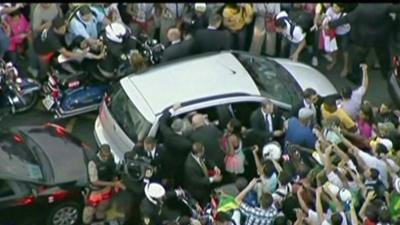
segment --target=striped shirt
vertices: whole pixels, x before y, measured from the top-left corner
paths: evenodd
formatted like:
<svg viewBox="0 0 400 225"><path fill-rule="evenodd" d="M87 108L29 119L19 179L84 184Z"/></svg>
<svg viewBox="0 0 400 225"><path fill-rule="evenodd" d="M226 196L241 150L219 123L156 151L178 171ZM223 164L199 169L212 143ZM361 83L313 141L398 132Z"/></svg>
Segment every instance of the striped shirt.
<svg viewBox="0 0 400 225"><path fill-rule="evenodd" d="M244 214L246 216L246 220L244 225L271 225L275 222L274 221L278 214L277 209L273 206L267 209L263 209L256 207L252 207L243 202L240 205L240 212Z"/></svg>

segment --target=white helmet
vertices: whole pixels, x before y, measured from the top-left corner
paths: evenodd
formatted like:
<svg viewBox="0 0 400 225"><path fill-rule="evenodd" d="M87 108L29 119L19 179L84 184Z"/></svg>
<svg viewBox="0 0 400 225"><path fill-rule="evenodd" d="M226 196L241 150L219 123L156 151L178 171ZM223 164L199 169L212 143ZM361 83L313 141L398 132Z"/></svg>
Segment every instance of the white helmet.
<svg viewBox="0 0 400 225"><path fill-rule="evenodd" d="M125 35L127 35L127 31L128 32L126 27L120 23L115 22L106 26L105 30L106 34L106 37L110 40L117 43L122 43Z"/></svg>
<svg viewBox="0 0 400 225"><path fill-rule="evenodd" d="M274 141L275 142L271 142L264 146L263 149L262 154L264 159L266 159L279 160L281 156L282 153L280 144L278 142Z"/></svg>
<svg viewBox="0 0 400 225"><path fill-rule="evenodd" d="M159 200L164 196L166 192L163 186L157 183L150 183L146 185L144 189L145 190L145 194L149 201L150 201L155 204L157 204L157 200Z"/></svg>

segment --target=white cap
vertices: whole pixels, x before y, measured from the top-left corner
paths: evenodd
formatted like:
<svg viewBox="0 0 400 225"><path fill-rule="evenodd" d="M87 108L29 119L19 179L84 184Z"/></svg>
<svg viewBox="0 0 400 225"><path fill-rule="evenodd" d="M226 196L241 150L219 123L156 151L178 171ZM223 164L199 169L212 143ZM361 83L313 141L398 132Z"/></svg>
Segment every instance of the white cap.
<svg viewBox="0 0 400 225"><path fill-rule="evenodd" d="M344 202L350 201L352 196L351 197L351 192L348 190L344 188L342 188L339 192L339 196L341 201Z"/></svg>
<svg viewBox="0 0 400 225"><path fill-rule="evenodd" d="M275 142L271 142L265 145L263 148L262 154L264 159L266 159L279 160L281 156L282 153L280 144L278 142L274 141Z"/></svg>
<svg viewBox="0 0 400 225"><path fill-rule="evenodd" d="M323 187L325 190L329 190L333 195L337 195L340 189L339 187L338 187L332 183L328 181L329 182L326 182L323 186Z"/></svg>
<svg viewBox="0 0 400 225"><path fill-rule="evenodd" d="M283 17L288 17L288 15L286 11L282 11L278 13L275 18L278 19L282 18Z"/></svg>
<svg viewBox="0 0 400 225"><path fill-rule="evenodd" d="M313 110L312 110L308 108L301 108L298 113L299 120L300 119L306 119L312 117L314 113Z"/></svg>
<svg viewBox="0 0 400 225"><path fill-rule="evenodd" d="M155 201L153 200L155 199L159 199L164 196L166 192L163 186L157 183L150 183L145 186L145 194L149 200Z"/></svg>
<svg viewBox="0 0 400 225"><path fill-rule="evenodd" d="M206 3L195 3L195 6L194 4L195 11L204 12L206 11Z"/></svg>
<svg viewBox="0 0 400 225"><path fill-rule="evenodd" d="M393 147L393 144L391 140L387 139L380 139L379 143L385 146L387 150L387 151L391 151Z"/></svg>
<svg viewBox="0 0 400 225"><path fill-rule="evenodd" d="M110 40L117 43L122 43L124 35L125 36L127 32L127 31L126 27L120 23L115 22L106 26L105 30L106 32L106 37Z"/></svg>
<svg viewBox="0 0 400 225"><path fill-rule="evenodd" d="M398 177L397 176L394 180L393 185L395 190L399 193L400 193L400 178Z"/></svg>

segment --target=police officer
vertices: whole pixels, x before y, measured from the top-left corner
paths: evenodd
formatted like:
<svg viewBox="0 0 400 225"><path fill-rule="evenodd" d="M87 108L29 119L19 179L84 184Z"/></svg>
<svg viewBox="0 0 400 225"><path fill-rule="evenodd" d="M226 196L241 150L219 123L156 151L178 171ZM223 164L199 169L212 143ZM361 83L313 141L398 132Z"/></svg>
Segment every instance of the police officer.
<svg viewBox="0 0 400 225"><path fill-rule="evenodd" d="M115 189L119 188L121 189L125 189L125 186L121 182L116 180L116 165L110 149L110 145L104 144L100 148L98 153L96 157L88 163L88 171L90 183L89 187L90 191L85 202L85 207L83 213L83 224L91 224L94 215L96 220L104 220L106 216L106 212L109 207L110 203L110 199L102 199L103 193L111 192Z"/></svg>
<svg viewBox="0 0 400 225"><path fill-rule="evenodd" d="M184 192L181 190L177 190L166 192L163 186L157 183L149 183L144 187L145 197L141 202L140 206L141 218L141 225L152 225L163 224L165 214L163 211L164 202L172 198L176 198L184 195Z"/></svg>

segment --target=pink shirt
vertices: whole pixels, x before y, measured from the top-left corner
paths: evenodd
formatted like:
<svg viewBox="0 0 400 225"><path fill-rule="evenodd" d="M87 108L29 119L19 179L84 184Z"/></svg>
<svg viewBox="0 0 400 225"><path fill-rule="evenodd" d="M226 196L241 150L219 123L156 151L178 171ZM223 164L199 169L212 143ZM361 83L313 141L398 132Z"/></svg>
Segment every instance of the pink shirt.
<svg viewBox="0 0 400 225"><path fill-rule="evenodd" d="M24 40L27 36L23 34L26 34L30 32L30 27L29 23L26 19L21 13L18 20L14 20L10 17L7 17L6 20L7 23L10 27L11 32L10 33L10 43L9 50L12 51L16 51L18 45L20 45Z"/></svg>
<svg viewBox="0 0 400 225"><path fill-rule="evenodd" d="M372 134L372 130L373 130L372 124L370 124L362 119L363 118L359 118L357 122L358 123L358 127L360 135L366 138L371 138Z"/></svg>

